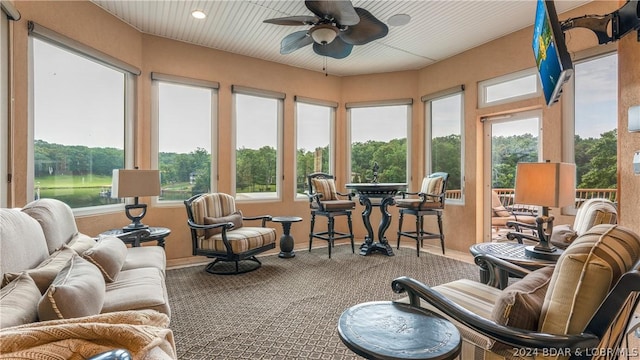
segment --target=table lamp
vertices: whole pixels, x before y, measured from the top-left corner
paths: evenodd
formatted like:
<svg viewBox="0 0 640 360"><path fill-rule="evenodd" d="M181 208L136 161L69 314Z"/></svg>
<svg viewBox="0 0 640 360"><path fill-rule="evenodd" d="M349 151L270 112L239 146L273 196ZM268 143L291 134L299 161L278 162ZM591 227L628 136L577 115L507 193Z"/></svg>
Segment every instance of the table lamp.
<svg viewBox="0 0 640 360"><path fill-rule="evenodd" d="M518 163L516 173L515 196L514 203L542 206L542 216L537 218L538 228L539 244L535 246L526 246L525 251L526 255L535 258L549 260L554 260L558 258L562 251L549 244L549 240L553 225L553 217L549 217L548 207L561 207L573 204L575 200L575 164L546 162L544 163ZM548 235L541 225L546 223Z"/></svg>
<svg viewBox="0 0 640 360"><path fill-rule="evenodd" d="M126 216L133 222L127 226L123 227L123 231L127 232L142 229L148 229L147 225L142 224L141 220L145 216L147 205L139 203L138 198L142 196L155 196L160 195L161 190L160 185L160 177L159 170L118 169L114 169L112 177L112 185L111 198L118 198L134 197L134 204L125 204L125 210ZM139 211L137 215L132 214L132 210Z"/></svg>

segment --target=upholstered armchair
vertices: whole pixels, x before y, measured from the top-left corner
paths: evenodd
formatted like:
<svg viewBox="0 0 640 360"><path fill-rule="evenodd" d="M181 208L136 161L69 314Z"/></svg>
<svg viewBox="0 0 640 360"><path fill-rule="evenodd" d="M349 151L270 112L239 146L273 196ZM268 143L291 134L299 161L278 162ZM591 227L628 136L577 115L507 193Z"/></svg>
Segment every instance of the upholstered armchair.
<svg viewBox="0 0 640 360"><path fill-rule="evenodd" d="M502 228L506 228L508 222L513 223L513 226L517 226L517 223L523 223L534 226L536 225L536 217L529 214L521 214L511 211L504 206L500 200L498 193L494 190L492 190L492 214L491 223L493 228L497 229ZM514 229L517 231L522 231L519 227Z"/></svg>
<svg viewBox="0 0 640 360"><path fill-rule="evenodd" d="M399 209L399 222L397 234L397 249L400 245L400 241L402 236L408 237L416 240L416 245L417 257L420 253L419 249L423 244L423 239L440 239L440 242L443 254L445 253L444 236L442 221L442 215L444 208L446 196L446 185L450 174L442 172L436 172L424 178L419 192L401 192L402 199L396 199L396 205ZM428 232L424 230L424 215L436 215L439 233ZM412 215L416 217L416 225L415 230L402 231L404 215Z"/></svg>
<svg viewBox="0 0 640 360"><path fill-rule="evenodd" d="M633 319L640 289L640 237L629 229L616 225L603 224L595 226L578 237L564 252L554 267L546 267L532 272L489 255L478 255L475 260L477 264L490 263L489 269L504 269L525 277L502 290L496 289L497 277L494 273L489 284L483 284L467 279L462 279L432 287L408 277L401 277L392 282L392 289L398 293L407 293L408 297L398 301L435 311L454 323L462 335L463 341L461 359L499 359L522 358L541 358L545 355L566 355L559 358L584 359L618 358L615 356L599 356L603 354L617 354L627 334L626 330Z"/></svg>
<svg viewBox="0 0 640 360"><path fill-rule="evenodd" d="M524 239L536 242L541 240L540 236L546 236L549 243L561 249L565 249L572 241L595 225L602 224L617 224L617 211L616 207L610 200L597 198L593 198L585 201L578 209L575 217L573 226L569 225L556 225L546 229L542 228L543 223L541 222L530 224L520 221L520 216L517 221L513 221L507 222L507 226L516 230L507 234L507 238L522 244ZM521 232L522 229L529 229L537 231L533 235Z"/></svg>
<svg viewBox="0 0 640 360"><path fill-rule="evenodd" d="M184 202L186 208L189 226L192 238L192 254L216 259L206 266L206 271L213 274L237 274L255 270L261 266L261 262L256 258L257 254L275 248L276 233L275 229L266 227L266 222L271 220L271 216L267 215L248 217L244 217L240 211L236 209L235 200L231 195L220 193L207 193L194 196ZM261 227L256 227L245 226L245 222L250 220L261 220Z"/></svg>
<svg viewBox="0 0 640 360"><path fill-rule="evenodd" d="M355 208L355 203L352 199L353 194L349 193L341 193L336 191L335 180L333 176L325 173L318 172L307 175L309 192L308 195L311 213L309 240L309 252L312 248L312 240L315 238L323 240L328 242L328 257L331 258L332 250L335 240L349 238L351 243L352 253L355 252L354 238L352 226L352 209ZM346 216L348 228L348 232L335 231L335 217ZM327 231L314 231L316 218L319 215L327 218Z"/></svg>

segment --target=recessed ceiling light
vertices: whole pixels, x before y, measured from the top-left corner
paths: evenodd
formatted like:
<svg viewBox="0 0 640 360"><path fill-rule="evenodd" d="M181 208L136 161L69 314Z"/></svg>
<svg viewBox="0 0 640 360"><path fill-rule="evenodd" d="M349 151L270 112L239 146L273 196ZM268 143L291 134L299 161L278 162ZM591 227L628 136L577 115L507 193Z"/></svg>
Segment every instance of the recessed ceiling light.
<svg viewBox="0 0 640 360"><path fill-rule="evenodd" d="M411 19L410 15L406 14L398 14L391 16L388 20L388 24L392 26L401 26L405 25L409 23Z"/></svg>
<svg viewBox="0 0 640 360"><path fill-rule="evenodd" d="M202 19L206 18L206 14L203 11L199 10L193 10L191 14L194 18L198 19Z"/></svg>

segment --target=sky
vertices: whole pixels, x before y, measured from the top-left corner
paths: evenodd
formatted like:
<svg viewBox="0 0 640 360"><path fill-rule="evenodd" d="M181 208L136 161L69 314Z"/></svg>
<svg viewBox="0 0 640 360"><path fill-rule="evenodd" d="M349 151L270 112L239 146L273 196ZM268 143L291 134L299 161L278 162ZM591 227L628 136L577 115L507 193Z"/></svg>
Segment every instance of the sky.
<svg viewBox="0 0 640 360"><path fill-rule="evenodd" d="M34 38L34 72L35 138L54 143L95 147L110 147L123 148L122 139L112 135L123 132L122 110L124 98L123 74L78 56L71 55L60 49ZM576 115L580 120L579 128L581 137L599 137L601 133L613 129L617 121L617 80L615 76L617 56L607 56L591 62L575 64L577 94ZM211 128L207 126L208 107L207 92L196 88L166 89L169 104L161 110L165 116L160 134L162 151L188 152L194 150L194 144L210 151ZM238 96L238 117L249 120L237 123L237 146L256 149L266 145L275 146L277 131L273 126L274 101L248 96ZM394 138L403 138L407 135L405 106L380 108L360 108L352 110L352 142L363 142L369 140L387 141ZM325 146L328 135L321 135L320 131L327 131L327 125L318 125L317 132L299 133L297 148L313 149L319 146ZM297 117L306 119L323 118L327 116L312 106L300 106ZM434 129L436 135L460 132L453 121L451 129ZM459 118L454 101L450 110L452 118ZM590 87L596 79L609 86ZM293 119L285 119L284 126L291 126ZM443 104L442 113L450 113ZM517 129L518 124L513 124L513 129ZM87 134L79 138L78 133Z"/></svg>

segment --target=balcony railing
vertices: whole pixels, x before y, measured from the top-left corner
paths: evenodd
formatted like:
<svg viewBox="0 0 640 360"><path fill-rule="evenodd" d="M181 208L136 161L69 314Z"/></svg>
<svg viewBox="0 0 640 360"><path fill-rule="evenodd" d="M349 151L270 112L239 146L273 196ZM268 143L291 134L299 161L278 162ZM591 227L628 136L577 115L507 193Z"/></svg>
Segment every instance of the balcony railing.
<svg viewBox="0 0 640 360"><path fill-rule="evenodd" d="M593 198L601 198L609 200L616 203L617 199L617 189L576 189L575 199L575 207L579 208L582 203L587 200ZM503 205L508 208L514 208L529 207L529 205L514 204L514 197L515 193L513 188L494 188L493 190L497 193ZM461 190L446 190L446 199L461 199Z"/></svg>

